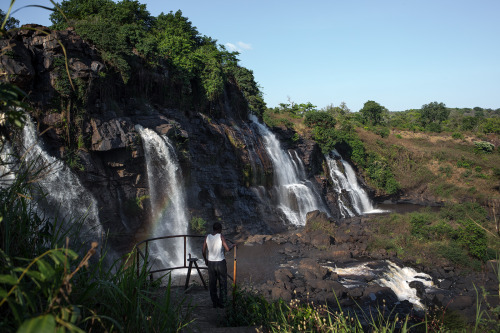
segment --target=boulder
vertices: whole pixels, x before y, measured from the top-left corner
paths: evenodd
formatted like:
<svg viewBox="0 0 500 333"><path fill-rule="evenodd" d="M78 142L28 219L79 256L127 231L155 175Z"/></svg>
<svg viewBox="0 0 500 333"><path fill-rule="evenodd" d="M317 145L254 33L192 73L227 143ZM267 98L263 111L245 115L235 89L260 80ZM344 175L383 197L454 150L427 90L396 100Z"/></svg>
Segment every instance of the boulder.
<svg viewBox="0 0 500 333"><path fill-rule="evenodd" d="M92 128L92 150L97 151L107 151L119 148L125 148L132 144L137 134L135 131L133 123L127 118L115 118L108 121L103 121L97 118L95 118L90 121Z"/></svg>

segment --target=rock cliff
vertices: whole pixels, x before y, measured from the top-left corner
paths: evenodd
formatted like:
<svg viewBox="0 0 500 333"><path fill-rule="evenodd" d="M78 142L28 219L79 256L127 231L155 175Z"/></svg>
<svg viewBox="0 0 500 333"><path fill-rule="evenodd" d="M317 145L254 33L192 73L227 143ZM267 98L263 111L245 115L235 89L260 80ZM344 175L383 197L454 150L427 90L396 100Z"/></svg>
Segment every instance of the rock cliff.
<svg viewBox="0 0 500 333"><path fill-rule="evenodd" d="M0 42L1 47L11 47L0 59L1 69L9 74L3 78L21 87L29 94L29 103L34 106L30 112L44 138L47 151L70 165L86 187L98 201L101 223L110 234L112 246L122 252L149 235L151 220L146 164L141 139L135 127L138 124L170 138L175 144L181 167L190 217L202 217L210 224L215 221L222 221L229 234L247 235L279 232L288 228L281 214L271 202L273 194L269 191L273 183L273 166L261 138L248 119L248 111L244 104L242 95L235 85L226 85L224 99L215 112L204 112L192 108L182 111L161 100L161 93L133 94L134 90L141 91L137 77L132 77L128 83L110 81L109 66L94 47L80 38L73 30L53 31L41 26L30 26L31 30L21 29ZM303 162L308 177L320 193L332 192L328 188L326 179L319 176L324 158L315 142L303 139L292 140L293 133L285 129L276 129L275 133L281 140L283 149L294 149ZM159 84L168 78L168 73L144 73L142 68L135 76L147 77ZM65 76L63 51L65 47L71 77L77 91L72 91L69 80ZM329 204L333 215L337 214L334 204Z"/></svg>

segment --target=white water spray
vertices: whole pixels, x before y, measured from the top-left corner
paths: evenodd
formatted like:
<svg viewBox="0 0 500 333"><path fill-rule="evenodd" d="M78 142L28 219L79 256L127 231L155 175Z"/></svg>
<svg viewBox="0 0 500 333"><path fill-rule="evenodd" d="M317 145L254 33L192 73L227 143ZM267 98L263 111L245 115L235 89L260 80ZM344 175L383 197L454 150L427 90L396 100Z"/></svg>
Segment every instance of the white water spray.
<svg viewBox="0 0 500 333"><path fill-rule="evenodd" d="M151 237L159 237L171 235L186 235L188 230L188 219L186 214L185 193L181 182L182 176L175 150L168 137L159 135L151 129L136 125L136 129L142 138L146 162L150 195L152 219L154 227ZM153 265L159 268L178 267L184 265L184 243L183 238L173 238L151 242L151 255L154 259ZM189 245L186 252L190 252Z"/></svg>
<svg viewBox="0 0 500 333"><path fill-rule="evenodd" d="M281 149L279 141L275 136L265 125L261 124L255 116L251 115L250 119L257 127L264 140L267 152L273 164L274 170L274 183L277 194L277 203L278 207L292 224L297 225L305 225L307 212L318 210L326 211L320 205L309 183L306 179L302 162L298 157L294 158L289 151L288 153Z"/></svg>
<svg viewBox="0 0 500 333"><path fill-rule="evenodd" d="M100 245L103 237L103 230L99 219L97 202L90 192L86 190L80 182L77 176L61 161L49 155L43 148L42 144L39 139L34 124L29 118L23 129L23 153L28 163L32 163L36 169L43 169L42 174L37 181L43 190L45 195L46 205L38 205L37 209L42 209L46 215L50 216L56 208L59 208L59 213L64 213L73 218L78 218L85 217L80 235L81 241L97 241Z"/></svg>
<svg viewBox="0 0 500 333"><path fill-rule="evenodd" d="M374 213L380 213L385 211L374 208L365 190L360 186L355 173L351 165L341 157L335 149L330 153L334 156L326 155L326 159L333 184L335 189L338 194L338 206L342 216L345 217L351 217L356 215L360 215Z"/></svg>
<svg viewBox="0 0 500 333"><path fill-rule="evenodd" d="M400 267L389 260L379 262L367 262L342 268L323 266L338 274L340 281L345 287L350 288L357 287L364 284L377 284L380 286L387 287L394 291L400 301L407 300L413 304L417 309L426 309L417 295L417 291L409 286L410 282L415 281L422 282L426 289L435 288L433 284L432 279L428 274L420 273L409 267Z"/></svg>

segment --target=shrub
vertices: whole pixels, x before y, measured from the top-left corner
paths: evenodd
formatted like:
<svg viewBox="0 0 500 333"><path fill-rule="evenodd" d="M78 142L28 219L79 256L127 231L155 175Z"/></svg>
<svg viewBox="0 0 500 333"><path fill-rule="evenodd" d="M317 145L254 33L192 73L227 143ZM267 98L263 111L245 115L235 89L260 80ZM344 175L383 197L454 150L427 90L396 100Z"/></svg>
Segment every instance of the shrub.
<svg viewBox="0 0 500 333"><path fill-rule="evenodd" d="M465 168L467 169L471 168L474 164L474 162L470 160L465 159L465 158L463 155L460 160L457 161L457 167L461 168Z"/></svg>
<svg viewBox="0 0 500 333"><path fill-rule="evenodd" d="M455 139L459 139L463 140L464 138L464 137L461 133L457 132L455 132L452 134L452 138Z"/></svg>
<svg viewBox="0 0 500 333"><path fill-rule="evenodd" d="M427 226L431 224L431 218L429 214L423 213L410 213L411 234L414 236L421 239L426 238L428 233L427 228Z"/></svg>
<svg viewBox="0 0 500 333"><path fill-rule="evenodd" d="M498 178L500 178L500 167L498 168L493 168L493 174Z"/></svg>
<svg viewBox="0 0 500 333"><path fill-rule="evenodd" d="M464 226L458 230L458 241L463 247L467 249L470 255L476 258L481 260L485 260L487 256L487 243L486 232L478 225L470 219L466 219L460 223Z"/></svg>
<svg viewBox="0 0 500 333"><path fill-rule="evenodd" d="M477 141L475 142L474 143L474 152L479 153L491 153L493 152L495 147L492 143L484 141Z"/></svg>
<svg viewBox="0 0 500 333"><path fill-rule="evenodd" d="M190 226L192 230L199 234L205 234L206 232L206 222L203 218L199 217L193 217L190 221Z"/></svg>
<svg viewBox="0 0 500 333"><path fill-rule="evenodd" d="M389 128L387 127L377 127L374 132L380 136L382 138L387 138L389 136L390 132Z"/></svg>
<svg viewBox="0 0 500 333"><path fill-rule="evenodd" d="M376 186L382 189L389 194L395 194L400 188L400 184L396 180L387 162L383 160L379 155L371 154L368 158L367 164L368 166L366 170L369 178L374 182Z"/></svg>
<svg viewBox="0 0 500 333"><path fill-rule="evenodd" d="M427 131L432 132L438 133L442 132L442 128L440 123L432 122L433 123L429 123L426 127Z"/></svg>
<svg viewBox="0 0 500 333"><path fill-rule="evenodd" d="M447 178L450 178L452 174L452 168L450 166L442 167L443 166L439 167L439 171L444 174L445 174Z"/></svg>
<svg viewBox="0 0 500 333"><path fill-rule="evenodd" d="M468 202L466 203L452 205L448 205L442 208L440 212L440 216L445 219L450 220L456 221L463 220L470 218L479 223L485 221L487 217L487 211L477 203Z"/></svg>

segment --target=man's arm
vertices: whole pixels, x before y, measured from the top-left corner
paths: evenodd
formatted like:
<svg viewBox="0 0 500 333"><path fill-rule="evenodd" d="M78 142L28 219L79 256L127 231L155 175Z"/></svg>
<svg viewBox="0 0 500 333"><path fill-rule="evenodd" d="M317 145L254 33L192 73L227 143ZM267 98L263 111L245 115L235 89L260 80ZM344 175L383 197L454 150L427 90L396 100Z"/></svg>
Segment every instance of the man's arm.
<svg viewBox="0 0 500 333"><path fill-rule="evenodd" d="M208 260L206 255L207 249L206 236L205 239L202 250L202 254L205 261L205 263L208 267Z"/></svg>
<svg viewBox="0 0 500 333"><path fill-rule="evenodd" d="M221 239L222 243L223 246L226 251L230 251L230 249L234 248L235 245L233 243L230 248L229 246L228 246L226 241L223 235L221 235Z"/></svg>

